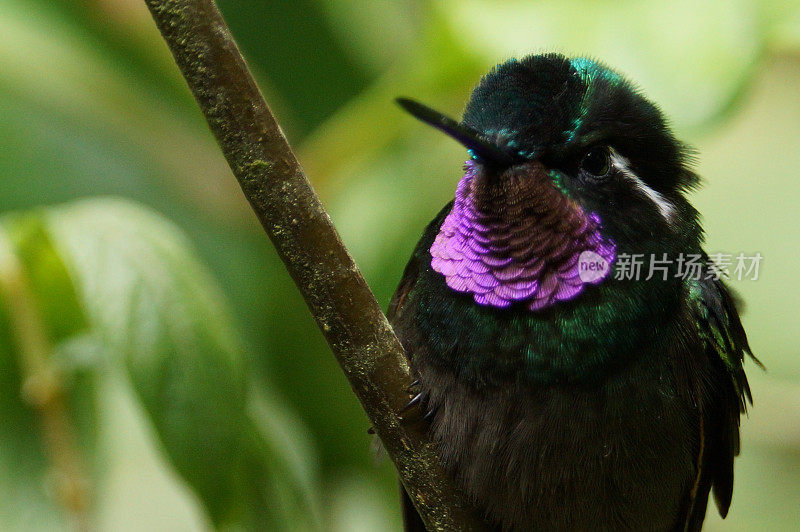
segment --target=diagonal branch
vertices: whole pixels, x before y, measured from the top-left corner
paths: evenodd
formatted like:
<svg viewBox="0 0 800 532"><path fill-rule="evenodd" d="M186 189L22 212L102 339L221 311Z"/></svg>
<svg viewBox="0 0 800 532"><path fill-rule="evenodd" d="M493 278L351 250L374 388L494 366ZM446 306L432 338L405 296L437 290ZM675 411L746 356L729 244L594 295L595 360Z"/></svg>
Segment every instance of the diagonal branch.
<svg viewBox="0 0 800 532"><path fill-rule="evenodd" d="M248 200L299 289L400 475L402 481L429 530L477 530L482 528L451 483L440 465L434 449L423 431L401 423L397 411L409 399L405 389L412 381L402 347L320 203L251 76L213 0L145 0L177 63Z"/></svg>

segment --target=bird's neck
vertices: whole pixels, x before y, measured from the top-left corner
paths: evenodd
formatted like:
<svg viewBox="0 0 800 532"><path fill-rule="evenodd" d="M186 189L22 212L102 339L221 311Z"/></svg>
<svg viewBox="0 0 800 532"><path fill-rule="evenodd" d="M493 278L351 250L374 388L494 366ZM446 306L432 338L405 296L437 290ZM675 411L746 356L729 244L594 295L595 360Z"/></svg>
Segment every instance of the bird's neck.
<svg viewBox="0 0 800 532"><path fill-rule="evenodd" d="M448 286L446 277L432 267L430 249L448 213L449 206L432 222L415 251L415 260L419 269L419 278L405 305L407 309L399 319L407 346L419 363L433 364L451 370L466 382L502 385L510 381L524 380L533 383L601 380L605 374L634 356L652 350L652 340L678 313L680 306L680 280L616 280L612 275L602 283L589 286L576 298L533 312L523 300L502 308L477 304L472 294L459 292Z"/></svg>
<svg viewBox="0 0 800 532"><path fill-rule="evenodd" d="M576 301L563 302L541 311L533 312L522 304L503 309L478 305L468 296L454 292L445 285L441 275L431 270L416 296L420 301L416 323L429 345L424 351L429 363L448 367L462 379L477 384L501 384L520 380L537 384L600 380L609 372L652 348L652 340L676 312L679 303L674 290L648 290L632 281L593 286Z"/></svg>

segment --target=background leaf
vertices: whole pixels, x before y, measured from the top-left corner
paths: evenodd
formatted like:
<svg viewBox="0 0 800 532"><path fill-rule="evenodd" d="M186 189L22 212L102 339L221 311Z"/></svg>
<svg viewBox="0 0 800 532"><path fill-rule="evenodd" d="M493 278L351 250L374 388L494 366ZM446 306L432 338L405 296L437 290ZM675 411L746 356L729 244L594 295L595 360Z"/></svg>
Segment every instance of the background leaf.
<svg viewBox="0 0 800 532"><path fill-rule="evenodd" d="M320 528L312 450L298 421L248 379L244 348L214 280L197 261L185 238L175 227L148 210L118 199L99 199L4 218L2 228L25 275L48 338L53 344L51 363L61 371L72 428L80 440L79 450L92 472L92 486L101 494L113 480L106 478L95 453L104 410L115 395L141 402L145 416L139 421L151 425L167 458L202 502L213 523L250 529L309 530ZM35 413L21 401L21 373L8 325L8 314L15 306L6 304L2 318L3 409L9 416L0 433L0 462L4 470L14 470L0 484L9 501L19 497L16 512L0 513L0 522L12 529L63 528L66 518L46 488L49 467ZM103 461L113 461L114 449L99 449ZM125 425L105 414L105 423ZM105 395L94 395L97 380ZM24 468L5 461L13 456Z"/></svg>
<svg viewBox="0 0 800 532"><path fill-rule="evenodd" d="M269 464L282 464L286 459L273 454L286 450L271 444L265 437L271 431L258 429L248 414L248 385L242 346L215 282L194 258L184 237L171 225L150 212L120 200L93 200L51 210L47 222L72 272L93 331L111 356L119 357L173 465L200 497L215 524L244 524L251 528L274 528L279 523L314 523L314 508L302 506L313 501L310 482L297 486L298 471L293 475L281 475L280 491L266 489L278 471ZM303 494L285 495L293 490L307 490Z"/></svg>
<svg viewBox="0 0 800 532"><path fill-rule="evenodd" d="M0 409L3 413L3 421L0 425L0 496L5 501L0 510L0 529L48 530L66 527L72 520L61 502L71 481L83 488L79 497L87 502L97 481L95 379L90 369L69 356L68 345L83 333L86 323L66 268L54 247L38 213L4 217L0 221L0 334ZM34 312L35 321L23 323L20 316L11 315L22 307ZM58 395L41 408L32 402L42 393ZM78 469L73 472L63 469L64 459L76 461ZM65 435L54 428L52 417L69 427ZM54 412L62 403L71 408L48 416L43 411ZM40 352L40 346L49 351Z"/></svg>

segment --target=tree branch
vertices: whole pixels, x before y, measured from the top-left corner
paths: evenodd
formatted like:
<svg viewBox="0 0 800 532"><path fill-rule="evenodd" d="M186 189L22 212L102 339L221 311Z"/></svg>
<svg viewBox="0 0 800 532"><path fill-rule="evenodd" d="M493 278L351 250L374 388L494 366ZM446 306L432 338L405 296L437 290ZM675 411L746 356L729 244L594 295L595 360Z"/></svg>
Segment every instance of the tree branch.
<svg viewBox="0 0 800 532"><path fill-rule="evenodd" d="M408 399L405 389L412 381L402 347L308 181L250 74L223 19L212 0L145 0L244 193L299 289L395 466L402 481L429 530L477 530L482 528L441 467L433 446L423 431L401 423L397 412Z"/></svg>

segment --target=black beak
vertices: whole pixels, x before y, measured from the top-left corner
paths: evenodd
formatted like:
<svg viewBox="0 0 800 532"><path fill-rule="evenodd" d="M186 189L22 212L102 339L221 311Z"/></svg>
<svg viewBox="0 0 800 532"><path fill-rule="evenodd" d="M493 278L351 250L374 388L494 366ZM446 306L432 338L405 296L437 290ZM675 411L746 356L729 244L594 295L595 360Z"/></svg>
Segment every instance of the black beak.
<svg viewBox="0 0 800 532"><path fill-rule="evenodd" d="M479 132L454 120L447 116L416 101L405 98L397 98L396 101L402 108L421 121L443 132L469 149L473 155L479 159L481 163L507 168L527 160L518 154L505 150L489 141Z"/></svg>

